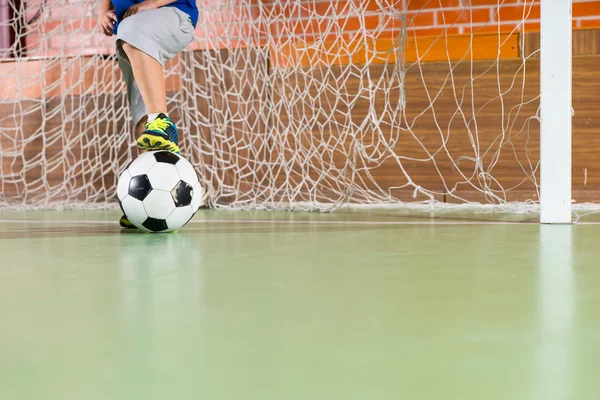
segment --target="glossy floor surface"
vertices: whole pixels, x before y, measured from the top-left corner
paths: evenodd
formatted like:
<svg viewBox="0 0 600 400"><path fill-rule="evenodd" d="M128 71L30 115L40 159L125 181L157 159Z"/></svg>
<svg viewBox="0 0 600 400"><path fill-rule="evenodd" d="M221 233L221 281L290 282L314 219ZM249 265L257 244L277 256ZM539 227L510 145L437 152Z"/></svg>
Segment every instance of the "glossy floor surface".
<svg viewBox="0 0 600 400"><path fill-rule="evenodd" d="M201 211L187 227L175 234L145 234L121 231L116 224L117 211L0 213L0 399L88 400L95 399L258 399L384 399L537 400L598 399L600 391L600 225L542 226L515 218L461 214L430 220L383 210L326 214Z"/></svg>

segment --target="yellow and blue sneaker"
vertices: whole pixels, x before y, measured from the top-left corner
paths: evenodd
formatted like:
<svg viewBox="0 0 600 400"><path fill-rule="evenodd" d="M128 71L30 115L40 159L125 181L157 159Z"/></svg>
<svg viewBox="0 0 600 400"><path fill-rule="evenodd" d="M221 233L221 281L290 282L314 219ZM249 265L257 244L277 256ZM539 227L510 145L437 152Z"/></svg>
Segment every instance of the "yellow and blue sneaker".
<svg viewBox="0 0 600 400"><path fill-rule="evenodd" d="M138 148L145 151L167 150L179 154L180 150L178 146L178 133L175 123L170 120L167 115L160 113L154 120L150 121L145 124L145 130L137 140Z"/></svg>

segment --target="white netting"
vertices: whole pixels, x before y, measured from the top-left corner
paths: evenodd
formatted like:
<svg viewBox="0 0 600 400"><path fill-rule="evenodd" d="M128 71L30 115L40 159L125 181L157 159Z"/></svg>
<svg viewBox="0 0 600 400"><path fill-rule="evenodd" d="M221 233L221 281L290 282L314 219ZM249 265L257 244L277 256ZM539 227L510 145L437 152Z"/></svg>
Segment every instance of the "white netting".
<svg viewBox="0 0 600 400"><path fill-rule="evenodd" d="M445 1L340 0L326 1L200 1L200 19L194 44L168 66L169 110L183 135L182 154L197 166L210 193L211 206L241 209L330 209L343 204L384 205L409 202L529 204L537 202L539 148L539 66L536 36L524 33L538 7L530 0L511 5L471 6L468 0L457 6L444 6ZM42 0L19 4L9 0L11 11L0 23L4 32L11 30L17 35L1 53L17 57L0 62L0 206L44 207L81 205L91 207L115 202L116 176L136 153L125 92L111 42L93 31L96 1Z"/></svg>

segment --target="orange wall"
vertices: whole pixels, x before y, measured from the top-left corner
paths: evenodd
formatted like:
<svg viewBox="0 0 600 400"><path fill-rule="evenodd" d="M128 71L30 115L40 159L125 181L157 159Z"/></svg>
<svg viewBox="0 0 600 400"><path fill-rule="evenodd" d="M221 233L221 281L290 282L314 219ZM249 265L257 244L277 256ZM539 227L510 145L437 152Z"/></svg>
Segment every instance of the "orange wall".
<svg viewBox="0 0 600 400"><path fill-rule="evenodd" d="M323 31L328 25L333 28L328 34L327 41L342 35L348 40L361 29L376 33L380 37L390 37L402 27L398 19L381 11L375 0L309 0L305 1L215 0L198 0L202 14L196 32L198 40L191 46L196 49L235 46L241 41L260 44L267 36L285 41L299 37L304 40L312 41L315 37L324 35ZM409 33L421 36L437 36L443 33L453 34L484 33L519 31L539 31L539 0L378 0L392 10L405 10ZM51 56L57 54L109 54L114 52L114 40L98 33L95 29L95 18L96 6L80 0L47 0L43 16L33 23L26 40L29 56ZM573 28L600 27L600 1L573 0ZM41 1L31 1L29 7L28 18L40 7ZM365 16L358 19L356 9L366 10ZM250 24L239 21L256 21Z"/></svg>

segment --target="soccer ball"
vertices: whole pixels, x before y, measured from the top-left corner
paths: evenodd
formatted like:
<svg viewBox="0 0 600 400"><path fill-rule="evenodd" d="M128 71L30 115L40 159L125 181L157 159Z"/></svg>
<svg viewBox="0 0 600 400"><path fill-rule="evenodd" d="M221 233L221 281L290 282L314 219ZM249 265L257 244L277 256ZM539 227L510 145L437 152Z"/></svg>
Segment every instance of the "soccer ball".
<svg viewBox="0 0 600 400"><path fill-rule="evenodd" d="M117 193L121 209L135 227L150 232L169 232L183 227L193 216L204 201L204 188L200 185L197 173L189 162L184 158L174 153L166 151L155 151L142 154L133 161L121 175L118 182Z"/></svg>

